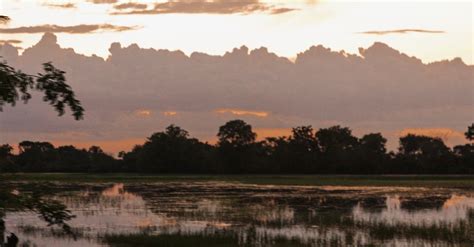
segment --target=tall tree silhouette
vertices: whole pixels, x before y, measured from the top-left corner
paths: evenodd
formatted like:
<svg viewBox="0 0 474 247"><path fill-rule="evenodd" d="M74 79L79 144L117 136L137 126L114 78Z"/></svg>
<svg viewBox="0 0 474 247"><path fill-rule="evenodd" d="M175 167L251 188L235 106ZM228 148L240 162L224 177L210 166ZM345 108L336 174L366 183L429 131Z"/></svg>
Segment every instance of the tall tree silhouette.
<svg viewBox="0 0 474 247"><path fill-rule="evenodd" d="M230 145L234 147L242 147L254 143L256 138L256 133L253 132L251 126L242 120L233 120L228 122L224 125L220 127L217 135L219 140L218 145L222 146L223 145Z"/></svg>
<svg viewBox="0 0 474 247"><path fill-rule="evenodd" d="M254 169L258 169L254 163L256 162L257 149L255 141L256 139L256 134L252 130L252 126L241 120L231 120L219 128L217 136L218 138L218 149L221 163L225 164L229 164L229 171L236 173L242 173L249 172Z"/></svg>
<svg viewBox="0 0 474 247"><path fill-rule="evenodd" d="M327 172L334 172L338 173L343 172L348 172L349 168L350 161L354 154L355 149L358 144L358 139L352 135L352 131L346 127L342 127L337 125L327 128L322 128L316 132L316 136L321 152L321 162L327 164Z"/></svg>
<svg viewBox="0 0 474 247"><path fill-rule="evenodd" d="M470 125L467 130L464 134L467 140L468 139L470 141L474 141L474 123Z"/></svg>
<svg viewBox="0 0 474 247"><path fill-rule="evenodd" d="M189 138L189 133L185 130L175 125L171 125L166 128L164 132L159 132L152 134L142 146L136 146L131 152L123 154L123 161L134 164L138 171L145 172L158 172L162 173L175 172L199 172L205 169L205 164L211 166L209 159L209 153L211 148L208 144L202 143L198 140L194 138Z"/></svg>
<svg viewBox="0 0 474 247"><path fill-rule="evenodd" d="M452 165L453 162L450 150L444 143L442 139L426 136L409 134L400 138L400 144L398 157L400 158L399 163L402 167L402 172L408 173L411 171L423 171L426 173L440 173L449 170L449 165Z"/></svg>

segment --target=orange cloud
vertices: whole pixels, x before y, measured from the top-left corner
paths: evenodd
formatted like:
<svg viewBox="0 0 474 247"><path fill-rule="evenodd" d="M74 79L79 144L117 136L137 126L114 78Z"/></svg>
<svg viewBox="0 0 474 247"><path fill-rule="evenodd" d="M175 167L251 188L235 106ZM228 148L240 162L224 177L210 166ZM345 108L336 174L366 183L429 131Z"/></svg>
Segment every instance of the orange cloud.
<svg viewBox="0 0 474 247"><path fill-rule="evenodd" d="M234 115L242 116L245 115L249 115L259 117L266 117L270 114L268 112L262 111L254 111L239 109L232 109L226 108L224 109L218 109L214 112L221 114L230 113Z"/></svg>
<svg viewBox="0 0 474 247"><path fill-rule="evenodd" d="M177 115L177 112L175 111L167 111L163 112L163 115L168 116L173 116Z"/></svg>
<svg viewBox="0 0 474 247"><path fill-rule="evenodd" d="M135 111L135 115L143 117L147 117L151 116L152 112L151 110L142 109L140 110Z"/></svg>

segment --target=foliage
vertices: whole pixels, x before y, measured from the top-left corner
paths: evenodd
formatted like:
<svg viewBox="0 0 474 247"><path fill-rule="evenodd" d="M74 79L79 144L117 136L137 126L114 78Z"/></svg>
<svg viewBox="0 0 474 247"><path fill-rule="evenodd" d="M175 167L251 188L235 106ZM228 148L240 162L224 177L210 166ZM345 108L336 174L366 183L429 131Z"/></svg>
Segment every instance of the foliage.
<svg viewBox="0 0 474 247"><path fill-rule="evenodd" d="M143 145L138 145L128 152L121 152L118 160L104 152L100 147L94 146L88 149L78 149L73 146L65 146L55 147L49 143L25 141L19 144L20 153L16 155L11 153L11 146L7 145L0 146L0 171L15 172L130 172L157 173L226 173L230 174L257 173L292 174L298 173L325 174L474 174L474 144L456 145L452 150L439 138L409 134L400 138L400 146L397 153L387 152L386 145L387 140L379 133L369 133L359 138L352 135L352 131L346 127L336 126L315 130L310 126L301 126L293 128L291 135L286 137L272 137L258 142L250 125L241 120L233 120L220 127L218 132L219 142L214 146L191 137L187 131L175 125L170 125L163 131L152 134Z"/></svg>
<svg viewBox="0 0 474 247"><path fill-rule="evenodd" d="M0 62L0 112L5 104L15 105L18 100L22 100L26 104L31 98L31 90L35 90L44 93L43 101L48 102L57 111L60 116L64 114L66 105L70 108L75 119L78 120L83 118L84 109L81 105L80 101L76 99L75 94L67 83L64 74L66 73L58 69L53 66L52 63L44 63L43 66L44 73L40 73L37 75L29 75L16 70L5 62Z"/></svg>

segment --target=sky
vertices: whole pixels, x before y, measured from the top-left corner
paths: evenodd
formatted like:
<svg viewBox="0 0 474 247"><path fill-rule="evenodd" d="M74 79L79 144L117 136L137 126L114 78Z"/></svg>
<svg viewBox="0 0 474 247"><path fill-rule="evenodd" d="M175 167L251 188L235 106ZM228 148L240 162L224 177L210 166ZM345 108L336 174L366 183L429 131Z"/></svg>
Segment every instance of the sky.
<svg viewBox="0 0 474 247"><path fill-rule="evenodd" d="M26 105L19 103L14 107L6 106L0 117L0 143L17 143L23 140L49 141L56 145L72 144L81 147L100 145L108 152L115 154L141 143L154 132L161 131L169 124L176 124L188 130L192 136L213 143L219 126L232 119L240 118L253 125L260 139L269 136L289 135L292 127L310 124L316 129L338 124L351 127L357 136L372 132L380 132L389 139L389 149L396 150L398 137L410 133L442 137L450 146L467 142L462 135L468 125L474 121L473 2L433 1L259 1L255 0L235 1L214 0L141 1L102 0L56 1L5 0L0 2L0 14L9 16L12 21L0 25L0 55L10 64L29 73L39 72L42 62L51 61L59 68L66 71L66 77L86 110L85 120L75 121L69 116L58 118L53 110L37 96Z"/></svg>
<svg viewBox="0 0 474 247"><path fill-rule="evenodd" d="M20 40L19 46L25 48L35 44L41 38L43 29L24 29L10 30L22 27L36 27L44 25L55 25L67 27L57 34L60 46L73 48L76 52L89 55L94 54L107 58L109 45L114 42L119 42L125 45L135 43L142 47L148 47L183 51L187 54L198 51L216 55L221 55L235 47L245 45L251 48L267 47L271 51L281 56L293 58L300 52L316 44L322 44L329 48L355 53L359 47L366 47L377 41L383 42L397 49L417 57L426 62L459 57L467 64L473 64L473 1L384 1L279 0L267 1L247 0L238 1L234 0L178 0L171 3L165 1L149 0L65 0L2 0L0 4L0 11L13 19L0 32L1 40ZM77 25L110 25L110 27L78 31Z"/></svg>

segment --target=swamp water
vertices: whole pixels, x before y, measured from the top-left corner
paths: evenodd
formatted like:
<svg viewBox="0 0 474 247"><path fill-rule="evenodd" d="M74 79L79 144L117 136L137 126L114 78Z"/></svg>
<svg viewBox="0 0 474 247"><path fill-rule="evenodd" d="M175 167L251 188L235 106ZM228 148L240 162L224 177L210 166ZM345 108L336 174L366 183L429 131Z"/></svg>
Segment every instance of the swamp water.
<svg viewBox="0 0 474 247"><path fill-rule="evenodd" d="M474 242L474 190L457 189L402 187L295 186L279 185L255 185L221 182L108 183L19 183L10 184L21 193L33 187L48 191L47 195L64 203L76 217L68 223L76 233L75 239L53 227L47 227L35 214L28 212L9 212L5 218L7 230L16 234L24 246L126 246L127 238L136 238L142 236L168 236L168 244L173 247L173 239L197 236L205 243L206 239L221 238L235 246L435 246L472 246Z"/></svg>

